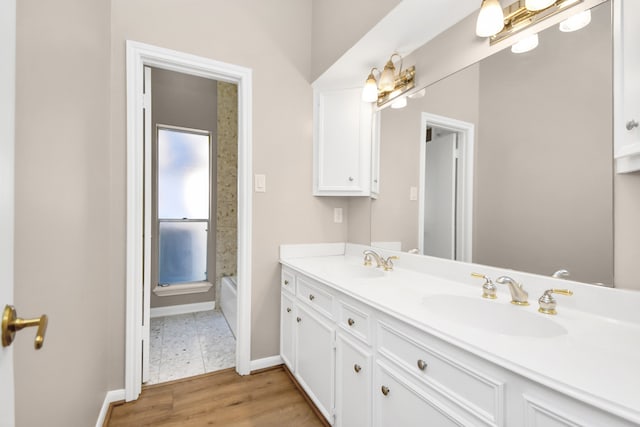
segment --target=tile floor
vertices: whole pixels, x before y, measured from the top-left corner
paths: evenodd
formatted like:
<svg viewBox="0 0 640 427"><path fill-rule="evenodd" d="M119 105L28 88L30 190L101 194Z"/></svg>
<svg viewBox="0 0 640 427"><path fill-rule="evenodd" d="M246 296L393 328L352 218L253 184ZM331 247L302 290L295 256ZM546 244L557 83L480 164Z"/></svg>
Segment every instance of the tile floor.
<svg viewBox="0 0 640 427"><path fill-rule="evenodd" d="M218 309L201 312L152 318L150 328L150 378L146 384L155 384L210 372L235 366L235 340L222 313Z"/></svg>

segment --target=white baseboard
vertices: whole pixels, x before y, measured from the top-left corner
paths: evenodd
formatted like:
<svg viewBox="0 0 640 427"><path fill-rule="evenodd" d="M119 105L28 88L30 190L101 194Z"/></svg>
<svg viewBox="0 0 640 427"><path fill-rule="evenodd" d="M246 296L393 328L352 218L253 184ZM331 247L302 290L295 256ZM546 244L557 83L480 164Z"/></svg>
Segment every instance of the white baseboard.
<svg viewBox="0 0 640 427"><path fill-rule="evenodd" d="M111 403L123 400L125 400L125 389L119 389L117 390L112 390L107 392L96 423L96 427L103 427L103 426L107 412Z"/></svg>
<svg viewBox="0 0 640 427"><path fill-rule="evenodd" d="M250 371L254 371L271 367L276 366L283 364L283 361L280 355L254 360L250 361Z"/></svg>
<svg viewBox="0 0 640 427"><path fill-rule="evenodd" d="M215 301L210 301L206 302L196 303L152 308L150 310L150 318L174 315L205 311L211 310L215 309Z"/></svg>

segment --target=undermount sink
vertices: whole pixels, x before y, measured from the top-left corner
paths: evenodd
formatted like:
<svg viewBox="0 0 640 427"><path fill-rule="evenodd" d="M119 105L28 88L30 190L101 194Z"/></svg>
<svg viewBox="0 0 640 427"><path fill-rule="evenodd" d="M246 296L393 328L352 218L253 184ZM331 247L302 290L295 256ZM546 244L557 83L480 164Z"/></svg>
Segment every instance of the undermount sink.
<svg viewBox="0 0 640 427"><path fill-rule="evenodd" d="M463 296L442 294L425 297L422 302L425 307L431 314L435 314L453 322L463 324L469 327L503 335L542 338L549 338L567 334L567 330L552 319L542 314L530 312L519 306L501 303L491 300L483 299L479 296L475 298Z"/></svg>

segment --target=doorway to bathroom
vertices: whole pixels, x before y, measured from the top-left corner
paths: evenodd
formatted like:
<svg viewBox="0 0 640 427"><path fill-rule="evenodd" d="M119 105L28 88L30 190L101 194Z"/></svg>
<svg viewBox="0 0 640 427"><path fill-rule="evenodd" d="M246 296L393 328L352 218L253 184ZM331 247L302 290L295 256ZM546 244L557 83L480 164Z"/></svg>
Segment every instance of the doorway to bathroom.
<svg viewBox="0 0 640 427"><path fill-rule="evenodd" d="M421 124L419 200L419 250L422 254L455 260L471 262L472 256L473 158L474 154L474 124L428 113L422 113Z"/></svg>
<svg viewBox="0 0 640 427"><path fill-rule="evenodd" d="M149 270L149 339L143 343L143 360L142 383L154 384L206 373L235 366L235 332L230 328L236 324L236 292L221 292L222 285L229 289L229 280L234 291L237 265L237 84L151 67L145 67L145 93L150 100L145 111L145 122L150 120L151 130L145 138L151 154L144 168L150 168L150 186L144 186L151 191L150 215L145 219L151 222L150 256L144 270Z"/></svg>
<svg viewBox="0 0 640 427"><path fill-rule="evenodd" d="M252 215L251 180L251 70L246 68L184 53L127 40L127 293L125 389L125 401L136 400L141 391L143 381L150 381L151 318L165 317L161 328L158 321L154 326L153 333L165 335L172 327L181 338L187 335L197 336L199 331L208 330L208 336L215 336L221 325L210 322L221 321L226 329L235 322L235 357L228 357L234 361L236 372L244 376L251 371L250 347L251 337L251 221ZM216 188L216 196L209 199L209 217L192 218L188 215L160 219L154 205L154 164L153 136L157 137L158 129L176 131L180 134L209 135L210 175L215 168L215 181L211 175L208 185ZM152 75L153 69L174 73L181 77L197 77L217 87L222 83L237 94L229 103L237 108L229 138L234 140L237 167L231 168L236 184L220 184L217 180L223 167L234 163L220 159L221 129L216 129L215 151L211 149L214 134L205 126L187 121L162 120L157 127L151 117L154 98ZM161 247L160 222L198 229L202 237L202 223L208 223L205 232L207 248L205 257L191 253L174 261L171 284L159 279L159 267L152 264L154 249L159 257ZM220 306L222 279L233 275L237 271L236 301L228 304L235 308L235 321L226 321L225 314L210 310ZM226 232L221 225L225 217L236 218L235 238L226 239L218 237ZM200 347L202 366L206 365L202 350L207 346L198 338L191 338L192 347L185 345L176 351L194 355L196 342ZM226 186L234 187L236 192L225 213L220 212L219 195L229 195ZM168 95L169 102L185 118L192 118L174 92ZM233 254L236 265L228 270L217 264L225 260L216 254L221 250L226 254ZM151 304L152 294L154 299L182 298L177 304ZM182 316L181 324L167 326L166 316ZM189 299L209 292L214 297L197 303ZM185 233L172 234L184 247L188 239ZM209 317L209 324L197 326L196 317ZM182 276L180 269L190 269L193 276ZM187 185L188 189L178 193L184 195L199 185ZM195 332L187 333L189 323L196 323ZM219 118L217 111L211 120L218 126ZM169 245L168 255L175 254L175 247ZM152 287L152 272L158 276ZM231 242L220 248L220 242ZM195 258L201 259L196 269ZM206 271L201 271L204 262Z"/></svg>

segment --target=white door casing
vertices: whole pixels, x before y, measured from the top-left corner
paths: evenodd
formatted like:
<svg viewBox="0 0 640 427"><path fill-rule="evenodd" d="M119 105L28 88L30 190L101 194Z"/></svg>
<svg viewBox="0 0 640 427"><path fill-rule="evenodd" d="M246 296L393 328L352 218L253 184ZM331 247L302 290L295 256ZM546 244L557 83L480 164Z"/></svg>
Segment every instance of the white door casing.
<svg viewBox="0 0 640 427"><path fill-rule="evenodd" d="M236 84L238 88L238 219L237 312L236 371L242 375L250 374L251 312L251 250L252 188L252 136L251 132L252 90L252 73L250 69L189 54L128 40L126 48L127 52L127 233L126 278L126 313L125 396L126 401L136 400L141 391L142 368L143 304L144 244L143 238L144 218L144 182L143 103L144 67L148 66Z"/></svg>
<svg viewBox="0 0 640 427"><path fill-rule="evenodd" d="M456 229L456 260L467 262L472 262L473 189L473 172L474 160L475 128L474 124L450 118L424 112L421 116L420 156L419 197L419 213L418 217L419 247L420 253L424 252L425 183L426 167L425 169L426 148L426 130L428 125L455 132L458 136L457 212Z"/></svg>
<svg viewBox="0 0 640 427"><path fill-rule="evenodd" d="M152 104L151 93L151 68L144 66L144 73L143 117L144 123L143 135L144 153L144 196L144 231L143 250L144 254L143 271L143 327L142 331L143 347L142 374L142 383L147 382L149 378L150 326L150 308L151 274L152 211L151 207L152 201L152 170L151 166L152 162L152 113L151 108Z"/></svg>
<svg viewBox="0 0 640 427"><path fill-rule="evenodd" d="M14 163L15 117L16 15L16 0L7 0L0 2L0 237L0 309L4 309L5 304L13 304L14 226ZM10 427L15 425L15 403L13 353L13 347L0 347L0 427Z"/></svg>

